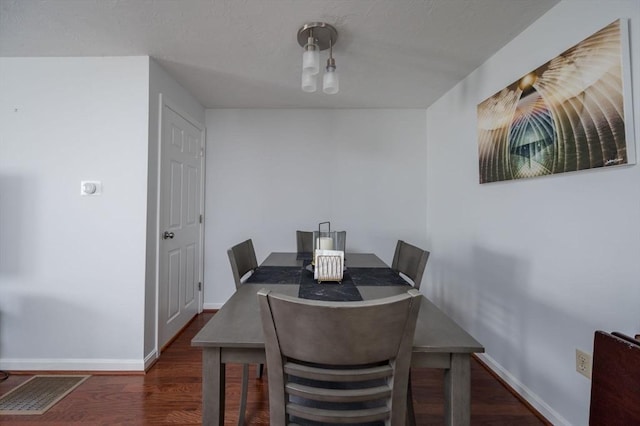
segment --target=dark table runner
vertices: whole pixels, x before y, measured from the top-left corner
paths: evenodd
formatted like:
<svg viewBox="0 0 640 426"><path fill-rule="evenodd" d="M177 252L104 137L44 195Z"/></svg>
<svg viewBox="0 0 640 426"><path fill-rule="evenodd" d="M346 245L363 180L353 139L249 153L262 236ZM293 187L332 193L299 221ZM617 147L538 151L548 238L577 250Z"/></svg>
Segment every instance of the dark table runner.
<svg viewBox="0 0 640 426"><path fill-rule="evenodd" d="M311 300L334 301L362 301L363 299L360 293L348 273L345 272L341 283L333 282L327 282L319 283L314 278L313 273L306 269L302 271L298 297Z"/></svg>
<svg viewBox="0 0 640 426"><path fill-rule="evenodd" d="M353 281L356 286L411 286L408 282L402 278L399 274L388 268L372 268L362 267L360 268L347 268L351 273Z"/></svg>
<svg viewBox="0 0 640 426"><path fill-rule="evenodd" d="M280 284L299 284L302 271L301 267L295 266L291 267L279 266L261 266L253 272L253 273L246 281L246 283Z"/></svg>
<svg viewBox="0 0 640 426"><path fill-rule="evenodd" d="M304 261L305 267L291 266L261 266L247 279L245 283L270 284L300 284L298 297L313 300L338 301L359 301L363 300L357 286L411 286L408 282L390 269L386 268L350 268L345 271L342 283L332 282L318 283L313 277L313 272L306 268L308 262Z"/></svg>

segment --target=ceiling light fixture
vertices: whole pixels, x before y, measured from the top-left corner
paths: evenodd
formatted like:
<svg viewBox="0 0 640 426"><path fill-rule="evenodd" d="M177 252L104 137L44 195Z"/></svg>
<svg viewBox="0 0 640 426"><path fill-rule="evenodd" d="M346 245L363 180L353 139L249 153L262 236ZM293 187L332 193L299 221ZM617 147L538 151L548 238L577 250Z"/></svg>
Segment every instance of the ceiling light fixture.
<svg viewBox="0 0 640 426"><path fill-rule="evenodd" d="M304 49L303 56L302 79L302 90L306 92L315 92L317 88L317 76L319 73L319 52L323 50L329 49L329 56L323 79L323 92L327 94L336 94L339 90L339 81L335 61L333 57L332 50L337 40L338 34L337 30L332 25L321 22L312 22L304 25L299 29L297 37L299 43Z"/></svg>

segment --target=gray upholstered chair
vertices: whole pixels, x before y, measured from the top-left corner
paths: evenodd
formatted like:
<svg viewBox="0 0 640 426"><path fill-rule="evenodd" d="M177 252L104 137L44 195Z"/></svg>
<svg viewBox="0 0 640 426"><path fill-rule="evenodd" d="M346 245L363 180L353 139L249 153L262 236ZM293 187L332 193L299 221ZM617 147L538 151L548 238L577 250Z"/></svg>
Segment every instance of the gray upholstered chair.
<svg viewBox="0 0 640 426"><path fill-rule="evenodd" d="M297 253L309 253L313 252L313 231L301 231L296 231L297 247ZM336 231L336 245L335 249L345 251L346 245L346 231Z"/></svg>
<svg viewBox="0 0 640 426"><path fill-rule="evenodd" d="M361 423L378 422L388 425L404 425L407 419L407 400L409 373L415 328L421 300L420 294L414 288L403 294L381 299L356 302L327 302L306 300L278 294L262 289L258 293L264 336L268 370L270 425L286 425L290 422L312 421L316 424L337 423Z"/></svg>
<svg viewBox="0 0 640 426"><path fill-rule="evenodd" d="M257 260L253 244L250 238L226 250L228 255L235 283L237 289L243 284L242 279L247 273L252 272L258 267ZM239 412L238 425L243 425L245 416L247 397L249 369L249 364L243 364L243 370L240 405ZM263 371L263 364L257 365L258 377L261 378Z"/></svg>
<svg viewBox="0 0 640 426"><path fill-rule="evenodd" d="M423 275L430 253L427 251L407 243L401 240L398 240L393 259L391 268L395 271L403 274L412 280L415 288L419 290Z"/></svg>

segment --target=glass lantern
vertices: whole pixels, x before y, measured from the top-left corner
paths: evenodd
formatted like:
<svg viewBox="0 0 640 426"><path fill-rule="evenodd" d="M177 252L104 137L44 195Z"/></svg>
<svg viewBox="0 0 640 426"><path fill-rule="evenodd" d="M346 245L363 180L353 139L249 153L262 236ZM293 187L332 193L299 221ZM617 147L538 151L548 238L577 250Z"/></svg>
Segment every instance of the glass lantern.
<svg viewBox="0 0 640 426"><path fill-rule="evenodd" d="M313 264L315 265L316 254L316 250L332 250L337 249L337 231L331 231L330 222L328 221L319 223L317 231L313 231Z"/></svg>

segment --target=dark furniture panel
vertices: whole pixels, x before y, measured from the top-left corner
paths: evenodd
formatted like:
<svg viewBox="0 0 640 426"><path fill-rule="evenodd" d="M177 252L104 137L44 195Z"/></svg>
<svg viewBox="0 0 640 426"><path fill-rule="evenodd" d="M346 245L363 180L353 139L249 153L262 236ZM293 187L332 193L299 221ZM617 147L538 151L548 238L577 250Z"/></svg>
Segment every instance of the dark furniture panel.
<svg viewBox="0 0 640 426"><path fill-rule="evenodd" d="M595 331L594 346L589 424L593 426L604 425L623 425L640 424L640 342L634 338L618 333L609 333L601 331Z"/></svg>

